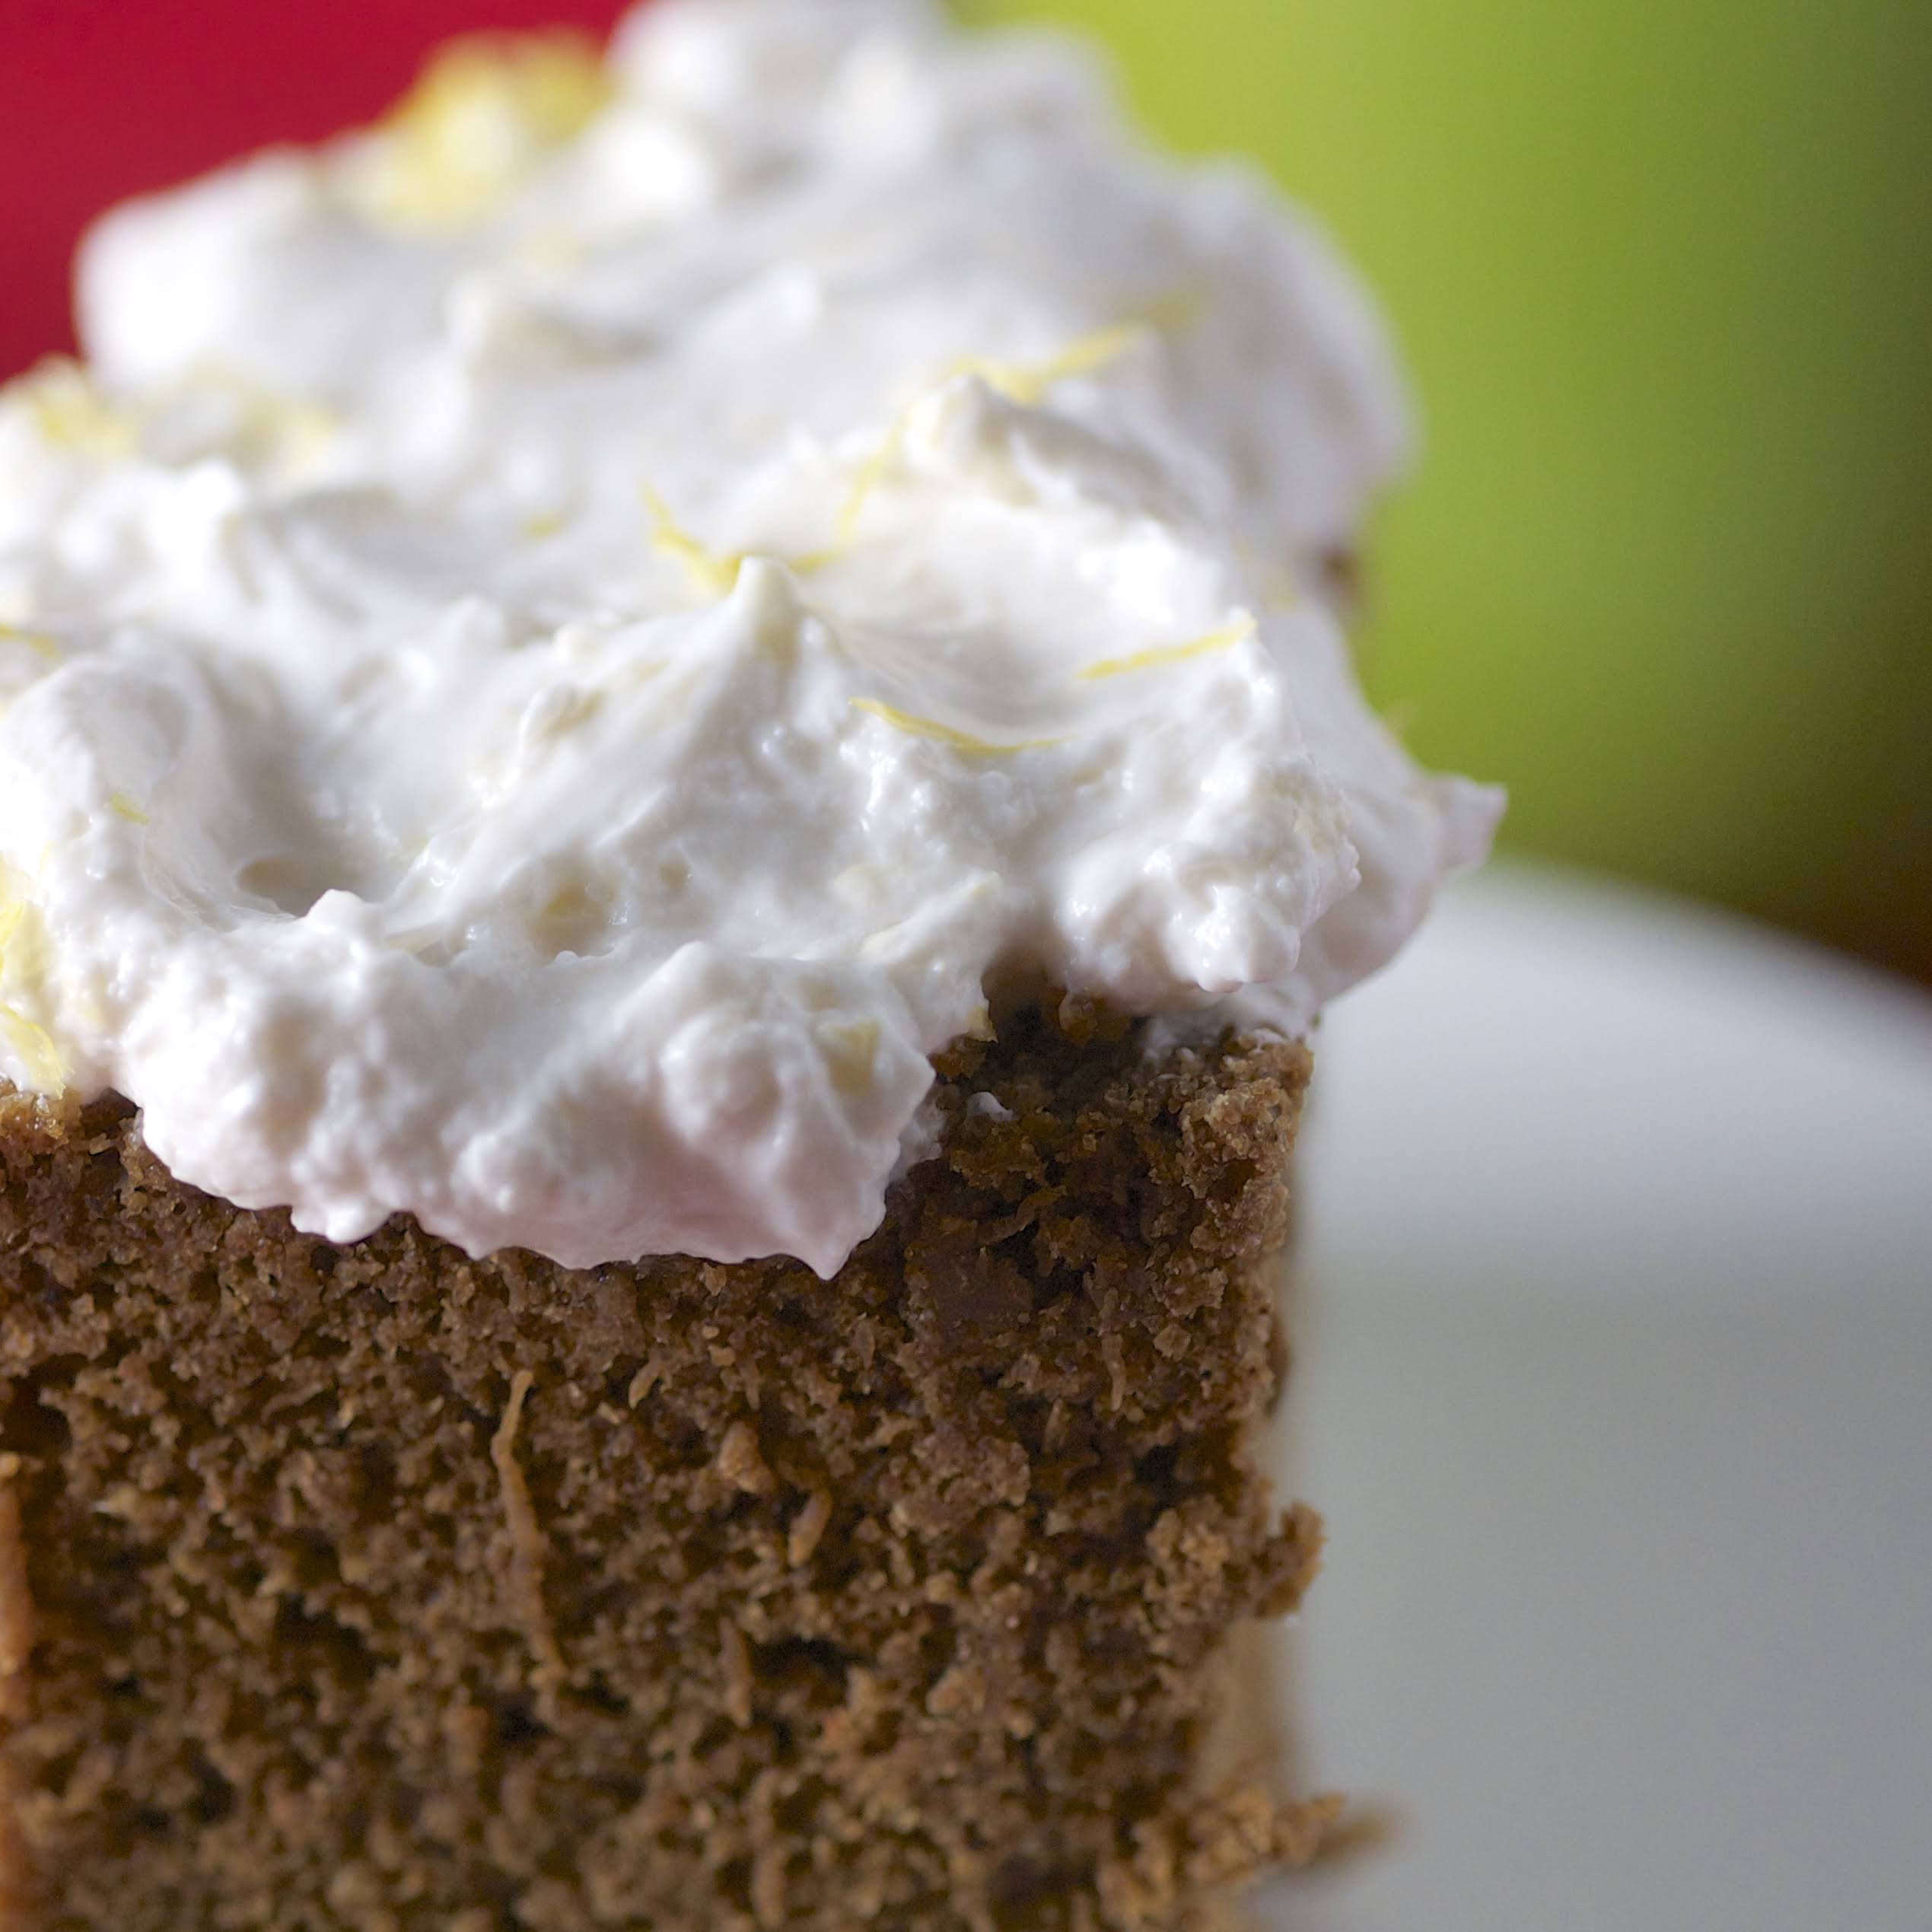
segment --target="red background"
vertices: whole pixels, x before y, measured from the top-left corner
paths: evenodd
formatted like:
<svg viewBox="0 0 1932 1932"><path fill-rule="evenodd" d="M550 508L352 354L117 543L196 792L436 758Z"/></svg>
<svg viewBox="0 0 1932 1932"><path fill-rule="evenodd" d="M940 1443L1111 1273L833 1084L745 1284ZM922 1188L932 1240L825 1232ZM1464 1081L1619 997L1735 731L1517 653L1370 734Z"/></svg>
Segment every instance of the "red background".
<svg viewBox="0 0 1932 1932"><path fill-rule="evenodd" d="M373 117L407 86L428 48L457 31L567 22L603 30L624 10L620 0L343 0L326 8L272 0L0 0L0 376L14 373L46 352L70 346L68 260L88 218L126 195L185 179L243 151L282 139L310 140Z"/></svg>

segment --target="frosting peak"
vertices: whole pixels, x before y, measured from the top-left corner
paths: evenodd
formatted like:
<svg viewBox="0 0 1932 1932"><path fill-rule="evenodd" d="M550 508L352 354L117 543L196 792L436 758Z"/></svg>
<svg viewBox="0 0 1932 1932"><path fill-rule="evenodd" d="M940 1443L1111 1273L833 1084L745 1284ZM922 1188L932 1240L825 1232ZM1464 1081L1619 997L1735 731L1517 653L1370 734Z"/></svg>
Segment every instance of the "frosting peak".
<svg viewBox="0 0 1932 1932"><path fill-rule="evenodd" d="M0 398L0 1070L18 1086L123 1091L179 1176L342 1242L403 1211L474 1252L517 1244L578 1266L653 1252L796 1256L829 1273L877 1223L945 1045L983 1028L991 991L1037 976L1147 1014L1187 1014L1236 995L1290 1030L1400 947L1446 871L1480 858L1498 808L1491 794L1420 774L1363 705L1321 573L1404 447L1402 398L1372 313L1325 247L1242 170L1174 168L1135 148L1082 56L1030 37L963 37L911 0L666 0L627 23L601 68L569 42L473 44L448 56L390 121L313 153L276 152L107 218L81 263L87 367L43 370Z"/></svg>

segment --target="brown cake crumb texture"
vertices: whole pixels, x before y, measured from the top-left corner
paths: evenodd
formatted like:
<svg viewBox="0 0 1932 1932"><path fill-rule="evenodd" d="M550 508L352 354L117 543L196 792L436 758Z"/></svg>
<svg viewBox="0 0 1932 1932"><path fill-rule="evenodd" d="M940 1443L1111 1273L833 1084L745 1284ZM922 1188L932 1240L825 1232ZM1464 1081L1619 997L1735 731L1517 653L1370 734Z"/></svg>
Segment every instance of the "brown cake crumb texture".
<svg viewBox="0 0 1932 1932"><path fill-rule="evenodd" d="M1287 1153L1308 1070L1301 1049L1249 1041L1148 1060L1134 1033L1070 1008L1023 1015L944 1067L944 1151L896 1189L886 1224L830 1285L787 1262L727 1267L679 1259L570 1272L517 1252L477 1263L403 1220L345 1249L177 1185L145 1149L131 1109L0 1100L0 1918L5 1932L1199 1932L1254 1871L1314 1851L1332 1808L1283 1806L1260 1781L1205 1773L1221 1663L1239 1626L1293 1606L1312 1572L1319 1533L1306 1511L1278 1514L1249 1450L1281 1374L1275 1268L1286 1233Z"/></svg>

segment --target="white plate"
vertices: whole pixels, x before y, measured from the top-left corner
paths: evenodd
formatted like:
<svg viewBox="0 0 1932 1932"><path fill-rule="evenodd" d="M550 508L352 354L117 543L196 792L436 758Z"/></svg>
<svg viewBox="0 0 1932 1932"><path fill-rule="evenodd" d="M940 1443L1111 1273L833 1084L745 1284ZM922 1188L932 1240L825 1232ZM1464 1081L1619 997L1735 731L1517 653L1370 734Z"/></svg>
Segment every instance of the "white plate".
<svg viewBox="0 0 1932 1932"><path fill-rule="evenodd" d="M1507 867L1461 887L1410 956L1337 1010L1325 1036L1303 1182L1308 1205L1293 1415L1293 1485L1329 1518L1329 1557L1294 1643L1304 1758L1313 1781L1391 1803L1403 1821L1387 1851L1284 1890L1266 1921L1300 1932L1927 1932L1932 1927L1932 1003L1822 956L1658 899Z"/></svg>

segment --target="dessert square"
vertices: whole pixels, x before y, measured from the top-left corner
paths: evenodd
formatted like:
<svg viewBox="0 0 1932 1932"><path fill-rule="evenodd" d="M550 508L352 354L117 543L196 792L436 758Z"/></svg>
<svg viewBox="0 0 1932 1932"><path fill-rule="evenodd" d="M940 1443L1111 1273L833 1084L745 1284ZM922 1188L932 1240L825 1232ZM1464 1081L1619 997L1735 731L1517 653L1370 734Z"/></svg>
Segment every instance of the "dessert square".
<svg viewBox="0 0 1932 1932"><path fill-rule="evenodd" d="M347 1932L918 1927L924 1932L1193 1927L1262 1867L1314 1849L1329 1811L1278 1802L1261 1762L1206 1769L1234 1632L1294 1607L1316 1563L1315 1519L1277 1504L1253 1456L1285 1360L1277 1315L1290 1149L1310 1065L1301 1047L1238 1038L1150 1055L1139 1030L1015 1016L996 1043L956 1055L940 1093L944 1149L895 1189L886 1223L828 1284L799 1265L659 1262L571 1272L518 1252L477 1262L405 1223L339 1248L177 1183L145 1148L130 1109L0 1100L0 1701L8 1925L180 1932L188 1927L342 1927Z"/></svg>
<svg viewBox="0 0 1932 1932"><path fill-rule="evenodd" d="M1077 43L959 29L935 0L655 0L601 48L557 34L460 41L377 126L255 157L104 217L77 267L84 352L0 388L0 1902L14 1932L1202 1932L1256 1872L1314 1852L1334 1806L1278 1794L1240 1660L1310 1580L1315 1520L1271 1498L1255 1449L1286 1362L1277 1309L1292 1146L1319 1013L1401 950L1446 877L1484 855L1501 800L1418 767L1357 688L1345 632L1364 511L1406 454L1406 399L1375 309L1326 242L1249 170L1148 152Z"/></svg>

